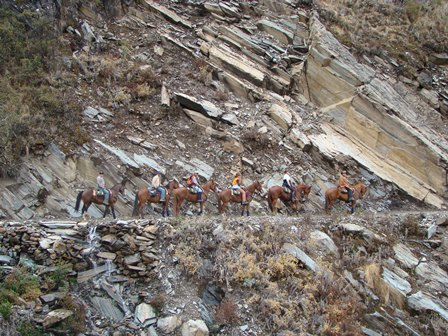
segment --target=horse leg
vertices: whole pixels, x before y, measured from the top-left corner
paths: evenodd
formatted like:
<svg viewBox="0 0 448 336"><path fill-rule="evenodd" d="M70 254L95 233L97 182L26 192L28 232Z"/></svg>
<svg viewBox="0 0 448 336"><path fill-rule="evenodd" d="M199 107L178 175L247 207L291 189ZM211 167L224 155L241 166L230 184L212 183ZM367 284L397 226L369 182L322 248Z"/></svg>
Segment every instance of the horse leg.
<svg viewBox="0 0 448 336"><path fill-rule="evenodd" d="M111 206L111 208L112 214L114 219L116 219L115 210L114 211L114 206Z"/></svg>
<svg viewBox="0 0 448 336"><path fill-rule="evenodd" d="M277 206L277 199L273 199L272 203L273 209L272 209L275 216L277 213L277 209L278 211Z"/></svg>
<svg viewBox="0 0 448 336"><path fill-rule="evenodd" d="M248 218L250 216L249 213L249 202L246 206L246 211Z"/></svg>
<svg viewBox="0 0 448 336"><path fill-rule="evenodd" d="M198 215L202 215L203 211L203 206L204 202L202 202L204 201L200 202L200 210Z"/></svg>
<svg viewBox="0 0 448 336"><path fill-rule="evenodd" d="M106 206L103 214L103 217L104 219L109 211L109 206Z"/></svg>
<svg viewBox="0 0 448 336"><path fill-rule="evenodd" d="M167 207L166 201L164 201L162 206L163 206L162 213L162 217L165 217L165 215Z"/></svg>
<svg viewBox="0 0 448 336"><path fill-rule="evenodd" d="M140 218L142 219L144 218L144 214L145 202L141 202L143 203L139 204L139 210Z"/></svg>
<svg viewBox="0 0 448 336"><path fill-rule="evenodd" d="M241 217L242 216L244 216L244 211L246 206L244 205L242 205Z"/></svg>
<svg viewBox="0 0 448 336"><path fill-rule="evenodd" d="M84 203L82 208L82 212L81 216L85 215L84 214L85 212L86 214L90 205L90 203Z"/></svg>

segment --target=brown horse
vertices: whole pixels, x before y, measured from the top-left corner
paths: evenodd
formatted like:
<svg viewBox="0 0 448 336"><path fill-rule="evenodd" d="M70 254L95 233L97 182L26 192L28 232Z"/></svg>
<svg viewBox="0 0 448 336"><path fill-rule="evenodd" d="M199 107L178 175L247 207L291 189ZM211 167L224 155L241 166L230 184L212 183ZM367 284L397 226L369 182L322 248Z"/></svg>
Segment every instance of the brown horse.
<svg viewBox="0 0 448 336"><path fill-rule="evenodd" d="M143 212L146 202L151 203L160 203L160 196L159 192L152 196L149 191L149 187L145 187L140 189L137 193L135 198L132 216L135 216L140 213L140 217L143 218ZM166 189L165 201L161 202L162 204L162 217L169 216L169 204L170 196L173 190L179 188L179 184L177 180L172 180L168 185Z"/></svg>
<svg viewBox="0 0 448 336"><path fill-rule="evenodd" d="M224 213L227 207L229 202L240 203L242 202L242 198L241 194L237 195L233 195L231 189L225 189L218 194L218 208L220 214ZM244 214L244 210L246 209L247 216L249 216L249 206L255 192L257 191L261 193L262 191L262 187L261 183L257 180L246 188L246 204L242 205L241 216L245 215Z"/></svg>
<svg viewBox="0 0 448 336"><path fill-rule="evenodd" d="M304 202L308 197L311 190L311 186L304 184L300 184L296 186L296 198L295 202L292 202L292 193L287 193L283 190L284 186L274 186L268 189L268 204L271 211L275 214L277 213L277 203L278 199L282 200L285 205L290 206L295 211L299 210L300 202Z"/></svg>
<svg viewBox="0 0 448 336"><path fill-rule="evenodd" d="M334 203L337 199L341 200L347 203L349 202L348 197L348 193L343 193L337 188L329 188L325 193L325 209L328 214L333 207ZM358 183L352 186L353 190L353 200L349 203L351 203L351 213L353 214L354 212L356 201L363 198L363 197L367 191L367 186L362 183Z"/></svg>
<svg viewBox="0 0 448 336"><path fill-rule="evenodd" d="M186 187L182 187L173 191L173 210L175 215L178 217L182 203L186 200L190 202L197 203L198 195L191 193ZM200 202L200 210L199 215L201 215L203 211L204 203L206 202L208 194L211 190L216 191L217 183L212 179L205 183L202 187L203 191L202 198L202 202Z"/></svg>
<svg viewBox="0 0 448 336"><path fill-rule="evenodd" d="M91 188L84 191L79 192L76 201L75 207L75 211L79 211L80 202L82 201L83 203L82 211L82 215L86 212L92 203L99 204L103 204L104 200L104 196L94 195L94 190L95 189ZM124 178L121 183L117 184L112 188L110 190L109 204L105 208L103 217L104 219L109 211L109 207L111 209L114 220L116 217L114 208L114 204L117 202L119 193L123 193L127 179L128 178Z"/></svg>

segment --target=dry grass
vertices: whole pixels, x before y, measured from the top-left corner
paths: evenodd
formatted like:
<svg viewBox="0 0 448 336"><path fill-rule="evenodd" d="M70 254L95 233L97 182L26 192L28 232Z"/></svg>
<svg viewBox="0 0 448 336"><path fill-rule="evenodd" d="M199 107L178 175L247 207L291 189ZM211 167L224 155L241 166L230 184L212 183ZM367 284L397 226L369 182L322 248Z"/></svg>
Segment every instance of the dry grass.
<svg viewBox="0 0 448 336"><path fill-rule="evenodd" d="M390 0L372 1L330 0L318 0L317 3L320 16L339 40L361 53L376 55L388 56L398 59L403 66L405 74L411 76L414 70L422 67L426 64L428 52L446 52L448 48L448 3L444 1L421 1L411 0L405 1L403 5L399 5Z"/></svg>
<svg viewBox="0 0 448 336"><path fill-rule="evenodd" d="M302 248L303 237L299 235L291 236L289 226L261 222L261 231L253 231L245 226L239 226L237 230L226 230L225 239L219 240L213 235L214 227L213 221L207 222L191 223L187 221L178 221L176 225L177 232L172 238L177 247L175 252L181 266L193 279L200 280L199 270L205 259L209 260L214 265L213 280L224 288L231 288L241 293L241 299L252 308L253 316L266 334L298 335L305 332L326 335L361 335L358 321L363 311L354 292L347 289L345 281L329 271L321 274L314 275L308 270L294 257L284 252L281 248L285 242L291 242ZM217 310L219 323L232 324L237 318L230 314L237 309L229 309L231 303L227 303ZM323 324L318 322L317 316L322 316ZM333 267L331 262L327 267Z"/></svg>
<svg viewBox="0 0 448 336"><path fill-rule="evenodd" d="M398 309L403 309L405 304L403 295L384 281L381 275L382 270L380 265L373 263L365 267L365 279L368 285L374 292L382 301L385 305L391 304L395 305Z"/></svg>
<svg viewBox="0 0 448 336"><path fill-rule="evenodd" d="M222 324L229 325L235 325L239 323L240 319L238 315L238 306L235 302L235 301L229 298L226 298L221 302L216 311L215 318L218 323L222 325Z"/></svg>

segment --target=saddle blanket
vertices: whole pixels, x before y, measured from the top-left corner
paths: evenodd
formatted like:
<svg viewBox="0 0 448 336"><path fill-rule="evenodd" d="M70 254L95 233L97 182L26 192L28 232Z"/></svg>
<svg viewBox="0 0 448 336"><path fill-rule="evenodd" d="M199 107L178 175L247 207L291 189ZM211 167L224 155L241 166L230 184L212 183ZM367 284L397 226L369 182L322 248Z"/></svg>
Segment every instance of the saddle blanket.
<svg viewBox="0 0 448 336"><path fill-rule="evenodd" d="M197 194L197 192L195 188L191 187L187 187L188 191L193 194Z"/></svg>
<svg viewBox="0 0 448 336"><path fill-rule="evenodd" d="M231 189L231 191L232 195L233 195L237 196L241 194L241 192L239 190L235 189Z"/></svg>

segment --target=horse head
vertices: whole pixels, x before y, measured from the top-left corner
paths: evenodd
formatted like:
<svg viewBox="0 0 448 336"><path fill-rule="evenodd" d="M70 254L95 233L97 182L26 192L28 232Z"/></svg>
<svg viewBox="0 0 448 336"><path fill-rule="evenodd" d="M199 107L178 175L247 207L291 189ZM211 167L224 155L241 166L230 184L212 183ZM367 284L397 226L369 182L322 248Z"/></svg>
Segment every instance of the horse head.
<svg viewBox="0 0 448 336"><path fill-rule="evenodd" d="M257 179L254 184L255 190L256 191L257 191L261 194L263 191L262 185Z"/></svg>
<svg viewBox="0 0 448 336"><path fill-rule="evenodd" d="M210 179L210 181L206 184L210 184L209 185L210 190L214 191L216 194L217 190L217 183L213 180L215 179Z"/></svg>
<svg viewBox="0 0 448 336"><path fill-rule="evenodd" d="M177 179L174 179L169 183L168 188L168 189L172 190L180 188L179 187L179 181L178 183Z"/></svg>
<svg viewBox="0 0 448 336"><path fill-rule="evenodd" d="M297 186L296 189L300 196L300 200L303 202L307 200L309 196L311 189L311 185L301 184Z"/></svg>
<svg viewBox="0 0 448 336"><path fill-rule="evenodd" d="M366 185L362 183L359 183L355 186L358 191L360 195L360 198L363 198L366 193L368 188L367 187Z"/></svg>

